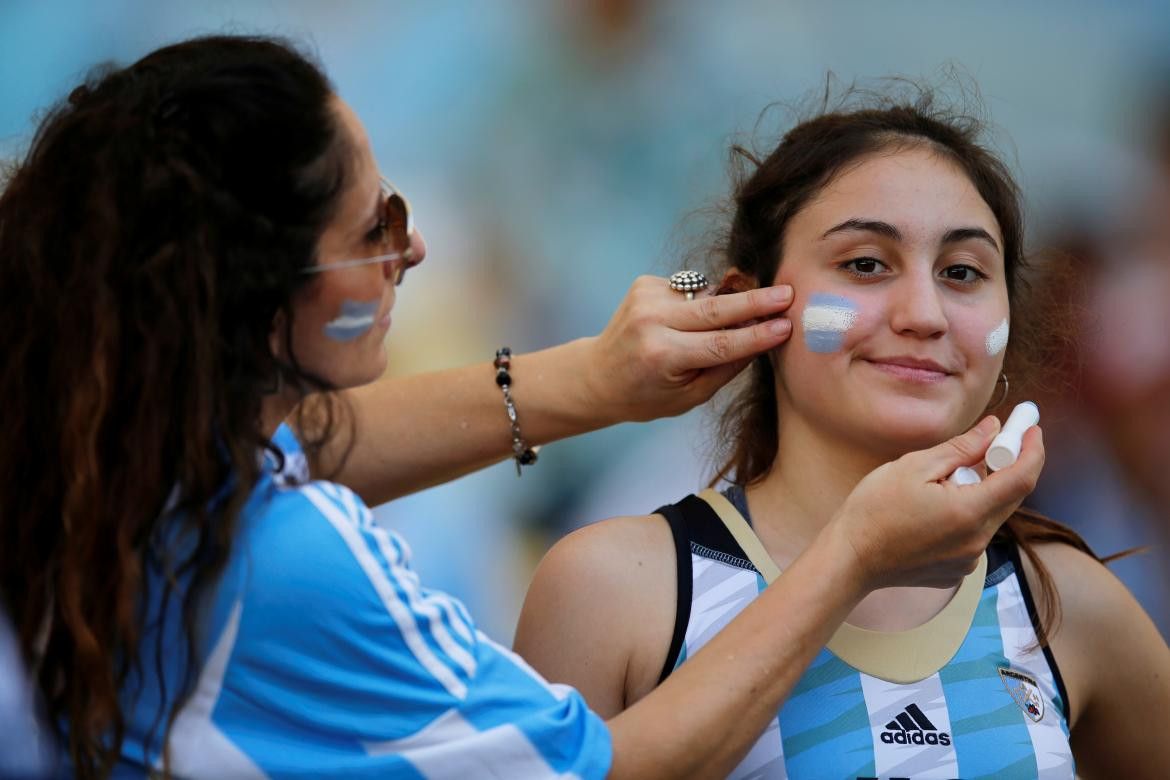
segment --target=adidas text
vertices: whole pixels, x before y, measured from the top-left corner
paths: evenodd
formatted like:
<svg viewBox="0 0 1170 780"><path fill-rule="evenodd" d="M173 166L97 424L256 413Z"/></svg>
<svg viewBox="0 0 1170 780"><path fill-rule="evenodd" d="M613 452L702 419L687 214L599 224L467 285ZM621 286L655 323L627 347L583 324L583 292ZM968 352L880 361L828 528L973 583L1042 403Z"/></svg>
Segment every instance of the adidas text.
<svg viewBox="0 0 1170 780"><path fill-rule="evenodd" d="M895 732L889 731L883 731L879 739L886 744L935 745L950 746L952 737L946 733L916 731L912 732L899 731Z"/></svg>

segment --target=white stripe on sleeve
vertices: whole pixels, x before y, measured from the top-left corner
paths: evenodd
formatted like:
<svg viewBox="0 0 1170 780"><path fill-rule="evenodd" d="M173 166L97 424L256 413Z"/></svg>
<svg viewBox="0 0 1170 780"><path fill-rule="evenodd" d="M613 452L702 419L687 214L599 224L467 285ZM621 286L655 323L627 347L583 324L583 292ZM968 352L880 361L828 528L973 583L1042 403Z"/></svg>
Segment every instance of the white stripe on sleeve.
<svg viewBox="0 0 1170 780"><path fill-rule="evenodd" d="M344 540L399 629L408 648L422 667L453 696L460 700L466 699L468 688L458 677L430 648L422 636L412 611L400 601L387 573L378 562L367 546L360 530L348 516L314 484L302 486L301 492L321 513Z"/></svg>
<svg viewBox="0 0 1170 780"><path fill-rule="evenodd" d="M242 612L242 602L236 600L223 629L203 667L192 693L187 702L177 714L169 736L170 764L169 768L173 776L195 778L240 778L251 780L266 778L265 773L216 726L212 717L235 644ZM161 755L154 768L162 770Z"/></svg>
<svg viewBox="0 0 1170 780"><path fill-rule="evenodd" d="M466 780L470 778L490 778L494 780L510 780L520 778L535 780L577 778L571 774L556 774L529 739L514 725L506 724L480 732L453 708L437 718L420 731L406 738L365 744L366 751L372 755L395 754L406 760L427 780Z"/></svg>

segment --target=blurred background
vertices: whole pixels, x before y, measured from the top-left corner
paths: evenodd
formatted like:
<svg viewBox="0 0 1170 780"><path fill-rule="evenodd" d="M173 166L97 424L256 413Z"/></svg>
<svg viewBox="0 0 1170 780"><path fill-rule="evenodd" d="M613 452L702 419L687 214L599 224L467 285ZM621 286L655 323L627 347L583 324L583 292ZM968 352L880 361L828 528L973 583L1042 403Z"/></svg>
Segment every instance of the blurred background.
<svg viewBox="0 0 1170 780"><path fill-rule="evenodd" d="M771 141L784 128L782 112L756 129L761 110L773 102L798 102L822 90L830 72L842 83L894 75L934 80L953 67L979 88L983 109L999 131L992 141L1012 166L1027 197L1030 247L1065 251L1074 259L1051 284L1080 307L1079 344L1052 362L1057 375L1041 402L1050 459L1032 505L1076 527L1102 555L1145 544L1149 550L1112 564L1166 635L1170 634L1170 483L1159 469L1170 462L1170 47L1170 5L1158 2L1043 1L930 4L904 1L799 3L600 0L378 2L238 1L168 3L122 0L0 0L0 158L20 156L41 112L68 93L94 64L110 60L125 64L166 43L200 33L237 32L287 35L314 51L345 98L365 122L382 169L411 199L429 245L428 260L400 294L389 348L391 372L404 373L488 360L502 343L524 352L600 331L635 276L679 269L704 223L691 217L725 195L727 148L733 140ZM549 446L519 481L511 462L376 509L378 519L407 536L424 581L462 597L485 630L508 644L532 569L550 543L573 527L614 514L646 513L702 486L710 469L710 412L700 409L680 418L618 427Z"/></svg>

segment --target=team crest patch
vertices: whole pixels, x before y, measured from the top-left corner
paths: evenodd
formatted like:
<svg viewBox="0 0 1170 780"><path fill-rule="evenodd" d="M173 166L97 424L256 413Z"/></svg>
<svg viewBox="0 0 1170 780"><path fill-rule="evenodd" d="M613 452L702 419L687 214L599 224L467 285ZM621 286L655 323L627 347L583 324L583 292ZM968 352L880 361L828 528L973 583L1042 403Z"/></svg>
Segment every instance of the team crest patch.
<svg viewBox="0 0 1170 780"><path fill-rule="evenodd" d="M1009 668L1000 668L998 672L1007 691L1015 702L1029 719L1037 723L1041 721L1045 713L1045 706L1037 682L1027 675Z"/></svg>

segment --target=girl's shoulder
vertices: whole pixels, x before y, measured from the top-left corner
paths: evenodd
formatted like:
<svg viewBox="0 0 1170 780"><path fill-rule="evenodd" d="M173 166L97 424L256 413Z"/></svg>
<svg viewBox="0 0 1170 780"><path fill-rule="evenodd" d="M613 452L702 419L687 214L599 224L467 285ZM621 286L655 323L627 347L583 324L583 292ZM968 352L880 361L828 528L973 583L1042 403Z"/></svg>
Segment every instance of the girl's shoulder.
<svg viewBox="0 0 1170 780"><path fill-rule="evenodd" d="M1125 586L1102 562L1069 544L1058 542L1043 542L1033 546L1036 555L1050 576L1060 601L1060 623L1070 632L1127 621L1141 608ZM1030 585L1035 591L1041 577L1035 563L1021 550L1020 559Z"/></svg>
<svg viewBox="0 0 1170 780"><path fill-rule="evenodd" d="M1166 704L1167 679L1170 675L1170 654L1162 637L1144 610L1125 586L1102 562L1070 545L1057 542L1035 544L1035 553L1051 578L1059 606L1058 614L1047 614L1042 604L1036 604L1049 628L1051 650L1061 667L1072 708L1071 722L1075 732L1078 722L1097 722L1101 719L1095 713L1125 708L1121 701L1129 699L1132 712L1140 711L1139 702L1148 694L1159 691L1159 701ZM1037 593L1041 579L1038 569L1025 553L1020 557L1030 588Z"/></svg>
<svg viewBox="0 0 1170 780"><path fill-rule="evenodd" d="M673 633L677 594L675 549L670 527L660 514L615 517L585 526L565 536L550 549L537 568L524 603L516 634L515 649L549 680L568 683L581 691L592 708L604 717L614 715L650 691L658 682Z"/></svg>
<svg viewBox="0 0 1170 780"><path fill-rule="evenodd" d="M645 514L613 517L583 526L565 535L550 550L545 559L556 559L567 557L572 561L580 562L588 558L595 558L604 561L613 561L618 564L626 563L631 556L638 557L661 549L665 542L668 547L671 540L669 527L660 514Z"/></svg>
<svg viewBox="0 0 1170 780"><path fill-rule="evenodd" d="M536 569L525 605L525 611L545 611L545 600L574 609L594 611L598 609L620 613L624 610L635 616L645 605L644 598L660 592L675 579L675 562L671 529L660 514L614 517L584 526L564 536L546 554Z"/></svg>
<svg viewBox="0 0 1170 780"><path fill-rule="evenodd" d="M559 540L545 555L537 568L529 593L529 601L544 595L553 596L558 599L575 594L578 600L596 602L592 597L604 594L629 596L612 605L630 605L636 613L641 597L635 595L661 592L663 583L672 584L676 573L673 539L669 525L660 514L612 517L574 530Z"/></svg>

